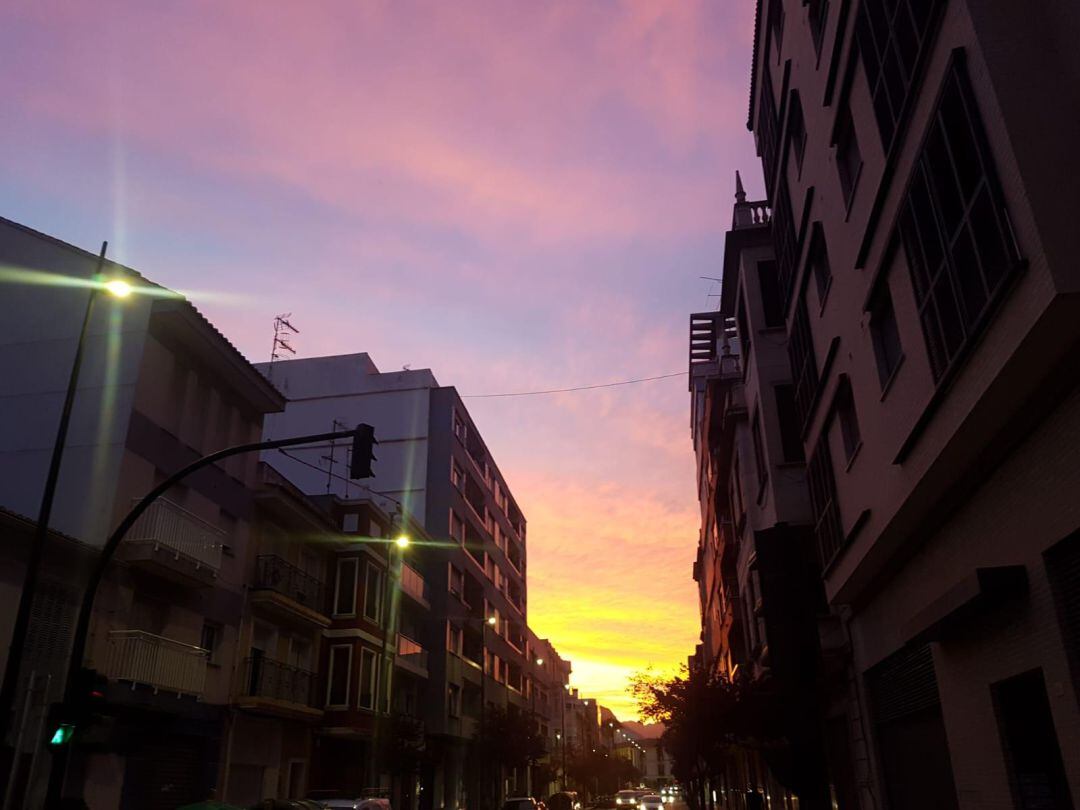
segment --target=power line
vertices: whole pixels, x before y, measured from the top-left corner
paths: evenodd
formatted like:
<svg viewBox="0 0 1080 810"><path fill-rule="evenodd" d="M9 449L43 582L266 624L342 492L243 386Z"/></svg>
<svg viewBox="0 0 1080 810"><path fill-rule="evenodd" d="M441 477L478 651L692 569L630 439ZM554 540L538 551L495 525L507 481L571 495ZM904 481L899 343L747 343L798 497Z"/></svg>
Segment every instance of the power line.
<svg viewBox="0 0 1080 810"><path fill-rule="evenodd" d="M676 377L686 375L688 371L681 371L672 373L641 378L613 382L556 389L516 392L461 395L461 399L470 398L485 398L508 397L541 395L589 390L628 385Z"/></svg>
<svg viewBox="0 0 1080 810"><path fill-rule="evenodd" d="M329 477L338 479L348 484L357 485L355 481L339 474L328 471L315 464L311 463L288 452L281 448L277 448L279 452L292 460L317 471L328 475ZM372 490L367 489L360 491L365 491L371 495L375 495L390 501L400 506L404 509L404 504L400 501L386 494Z"/></svg>

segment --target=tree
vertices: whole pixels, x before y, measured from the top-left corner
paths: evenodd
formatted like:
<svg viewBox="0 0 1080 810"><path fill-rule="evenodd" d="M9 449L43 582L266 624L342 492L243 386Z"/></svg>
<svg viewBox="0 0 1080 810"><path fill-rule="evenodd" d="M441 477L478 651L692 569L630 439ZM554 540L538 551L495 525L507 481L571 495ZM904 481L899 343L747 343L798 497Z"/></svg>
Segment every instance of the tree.
<svg viewBox="0 0 1080 810"><path fill-rule="evenodd" d="M546 755L545 741L534 718L513 708L496 707L487 711L483 723L478 726L472 748L472 767L479 777L481 796L490 796L492 782L501 783L502 770L513 770L533 765ZM481 800L481 805L486 805L487 801Z"/></svg>
<svg viewBox="0 0 1080 810"><path fill-rule="evenodd" d="M785 746L784 723L784 701L776 699L763 684L740 678L736 681L683 667L679 674L667 679L640 672L632 680L630 690L638 703L640 716L648 720L665 723L661 744L672 757L672 773L687 789L688 800L699 809L705 807L705 784L709 777L722 772L727 761L740 750L771 751Z"/></svg>

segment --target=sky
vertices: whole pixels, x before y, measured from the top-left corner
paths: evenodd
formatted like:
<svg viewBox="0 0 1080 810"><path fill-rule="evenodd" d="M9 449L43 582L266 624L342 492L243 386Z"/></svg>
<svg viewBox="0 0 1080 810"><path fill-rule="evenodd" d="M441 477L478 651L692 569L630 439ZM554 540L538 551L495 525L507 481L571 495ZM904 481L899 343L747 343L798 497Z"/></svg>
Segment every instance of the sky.
<svg viewBox="0 0 1080 810"><path fill-rule="evenodd" d="M108 239L110 256L189 297L252 362L269 359L274 315L290 312L299 357L367 351L383 371L427 367L463 395L561 388L683 372L687 367L688 313L715 308L714 285L699 277L719 275L737 168L752 199L762 186L746 117L754 0L439 2L328 0L321 2L68 2L8 0L0 9L0 97L6 101L0 136L0 215L95 252ZM681 376L639 384L556 395L465 400L528 522L528 619L573 665L572 683L623 717L635 715L626 677L648 667L661 672L683 663L698 639L698 608L691 574L698 524L686 378Z"/></svg>

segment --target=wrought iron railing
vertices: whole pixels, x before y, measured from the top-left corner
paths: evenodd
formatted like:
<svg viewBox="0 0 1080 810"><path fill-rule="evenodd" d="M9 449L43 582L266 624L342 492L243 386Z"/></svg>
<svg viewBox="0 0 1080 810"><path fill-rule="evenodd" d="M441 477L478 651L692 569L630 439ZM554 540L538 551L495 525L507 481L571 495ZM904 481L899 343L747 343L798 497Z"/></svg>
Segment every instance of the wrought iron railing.
<svg viewBox="0 0 1080 810"><path fill-rule="evenodd" d="M223 546L227 536L225 532L167 499L159 498L141 515L129 532L125 542L151 544L168 549L216 572L220 570Z"/></svg>
<svg viewBox="0 0 1080 810"><path fill-rule="evenodd" d="M243 695L267 698L312 707L314 700L315 673L261 656L253 656L245 659L243 673L242 691Z"/></svg>
<svg viewBox="0 0 1080 810"><path fill-rule="evenodd" d="M254 588L272 590L286 596L307 607L320 612L326 612L325 597L325 588L322 581L276 555L258 555Z"/></svg>
<svg viewBox="0 0 1080 810"><path fill-rule="evenodd" d="M110 679L147 685L158 689L201 697L204 693L206 670L209 652L202 648L139 630L115 630L108 633L109 647L106 666L106 674Z"/></svg>

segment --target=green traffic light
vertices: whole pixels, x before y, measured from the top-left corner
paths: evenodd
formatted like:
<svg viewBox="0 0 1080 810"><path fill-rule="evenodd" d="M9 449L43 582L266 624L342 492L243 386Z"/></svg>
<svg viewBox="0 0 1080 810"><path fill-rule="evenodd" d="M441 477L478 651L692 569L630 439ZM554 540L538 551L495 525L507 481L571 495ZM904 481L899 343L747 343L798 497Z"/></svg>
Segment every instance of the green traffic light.
<svg viewBox="0 0 1080 810"><path fill-rule="evenodd" d="M69 742L74 733L75 726L67 724L61 724L56 729L50 740L50 745L58 746L63 745Z"/></svg>

